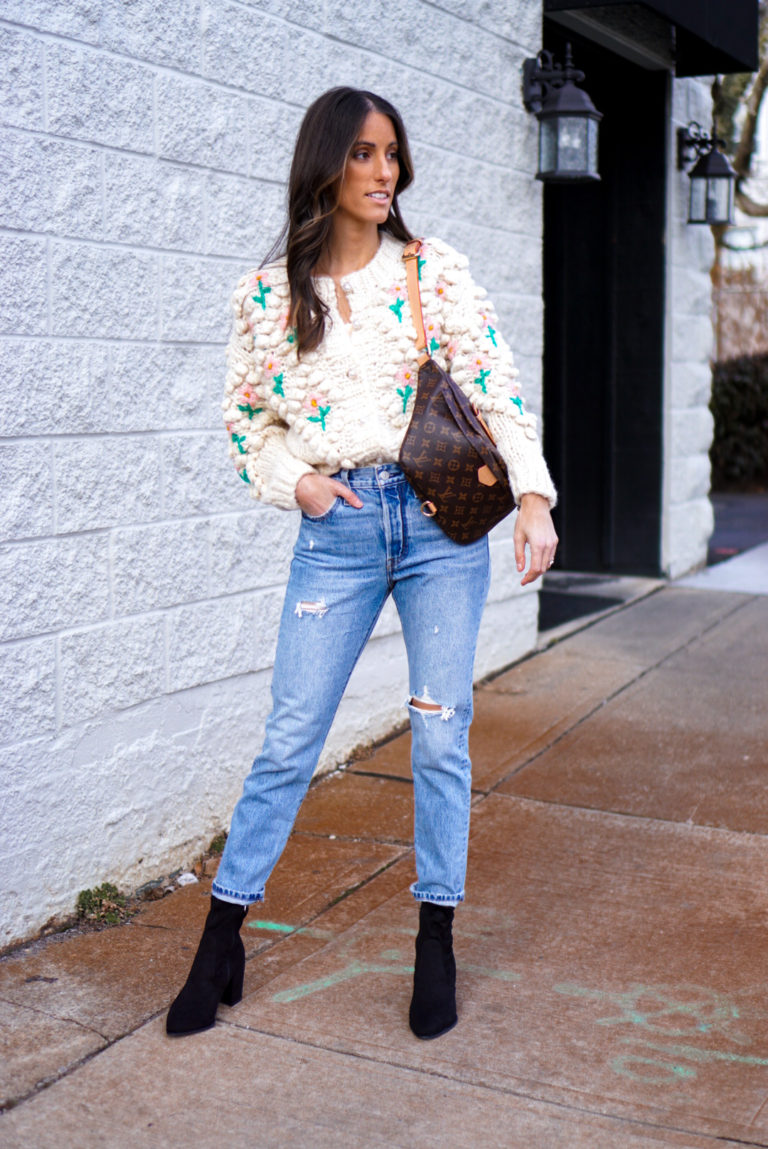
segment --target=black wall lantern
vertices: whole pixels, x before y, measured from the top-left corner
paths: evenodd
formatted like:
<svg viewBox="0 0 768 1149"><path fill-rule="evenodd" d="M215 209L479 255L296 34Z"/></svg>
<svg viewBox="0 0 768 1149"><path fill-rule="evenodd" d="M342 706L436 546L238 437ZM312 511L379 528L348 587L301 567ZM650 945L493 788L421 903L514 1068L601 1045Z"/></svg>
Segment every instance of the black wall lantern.
<svg viewBox="0 0 768 1149"><path fill-rule="evenodd" d="M714 127L711 135L707 134L697 122L691 122L687 127L678 129L678 169L682 170L697 154L699 158L690 172L690 190L688 224L733 224L734 194L737 175L726 156L719 149L725 142L716 138Z"/></svg>
<svg viewBox="0 0 768 1149"><path fill-rule="evenodd" d="M536 114L539 121L539 160L537 178L547 182L587 182L601 179L597 170L598 150L598 124L602 118L587 93L575 86L585 79L584 73L573 67L571 44L566 44L565 66L555 62L552 52L543 49L537 57L525 60L523 70L523 98L526 109Z"/></svg>

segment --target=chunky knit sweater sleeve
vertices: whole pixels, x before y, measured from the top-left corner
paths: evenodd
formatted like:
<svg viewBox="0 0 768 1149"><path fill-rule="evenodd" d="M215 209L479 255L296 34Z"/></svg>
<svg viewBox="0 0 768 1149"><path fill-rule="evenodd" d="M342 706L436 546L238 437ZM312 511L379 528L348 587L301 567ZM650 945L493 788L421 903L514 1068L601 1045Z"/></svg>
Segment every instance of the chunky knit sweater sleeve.
<svg viewBox="0 0 768 1149"><path fill-rule="evenodd" d="M516 502L526 493L537 493L546 497L551 507L555 505L557 495L542 454L534 415L525 409L518 383L518 374L510 349L499 331L496 313L484 290L476 285L469 274L467 259L442 242L431 239L427 244L424 272L428 276L430 248L437 257L435 261L437 281L433 284L427 279L425 296L431 290L438 301L440 334L439 343L444 353L446 368L483 416L506 463Z"/></svg>
<svg viewBox="0 0 768 1149"><path fill-rule="evenodd" d="M296 508L295 487L301 476L314 470L311 464L296 457L285 443L289 425L281 418L283 391L282 352L290 351L294 336L288 325L289 301L286 276L265 270L249 273L241 278L232 296L233 325L227 351L227 372L225 394L222 406L230 441L229 452L243 481L249 484L254 497L286 509Z"/></svg>

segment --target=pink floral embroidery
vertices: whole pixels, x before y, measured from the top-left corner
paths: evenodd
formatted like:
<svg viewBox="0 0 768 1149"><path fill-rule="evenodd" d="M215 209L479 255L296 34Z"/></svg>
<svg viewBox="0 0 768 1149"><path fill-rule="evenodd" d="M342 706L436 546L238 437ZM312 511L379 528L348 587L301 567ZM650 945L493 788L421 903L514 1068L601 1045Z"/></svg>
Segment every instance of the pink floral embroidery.
<svg viewBox="0 0 768 1149"><path fill-rule="evenodd" d="M250 382L245 382L239 389L236 394L236 398L240 401L247 404L252 405L257 402L259 397L254 387Z"/></svg>
<svg viewBox="0 0 768 1149"><path fill-rule="evenodd" d="M490 374L490 362L488 358L485 354L478 354L474 360L474 367L478 373L474 379L473 382L480 387L483 393L487 393L487 380Z"/></svg>
<svg viewBox="0 0 768 1149"><path fill-rule="evenodd" d="M516 379L510 382L510 390L511 394L509 396L511 402L517 406L521 415L525 414L522 396L520 394L519 385Z"/></svg>
<svg viewBox="0 0 768 1149"><path fill-rule="evenodd" d="M266 310L266 297L272 290L269 280L268 274L264 272L258 272L248 279L246 285L247 289L253 293L252 298L254 302L260 304L263 311Z"/></svg>
<svg viewBox="0 0 768 1149"><path fill-rule="evenodd" d="M405 414L409 400L414 393L418 377L417 372L407 364L403 364L399 369L396 375L396 381L401 385L397 387L397 393L402 398L403 404L402 409Z"/></svg>
<svg viewBox="0 0 768 1149"><path fill-rule="evenodd" d="M394 297L394 302L389 305L389 309L395 316L400 324L403 320L403 308L406 302L399 284L393 284L388 289L389 295Z"/></svg>
<svg viewBox="0 0 768 1149"><path fill-rule="evenodd" d="M245 382L238 390L235 396L238 409L252 418L264 409L258 405L260 397L251 383Z"/></svg>
<svg viewBox="0 0 768 1149"><path fill-rule="evenodd" d="M279 322L280 330L285 334L286 340L289 344L294 344L296 340L296 331L295 327L289 326L290 322L290 311L285 311L280 317Z"/></svg>
<svg viewBox="0 0 768 1149"><path fill-rule="evenodd" d="M317 394L310 394L303 404L305 409L312 411L312 414L308 415L308 422L320 424L323 431L327 430L325 421L331 410L331 406L327 402L324 396Z"/></svg>
<svg viewBox="0 0 768 1149"><path fill-rule="evenodd" d="M484 336L489 339L494 347L498 346L496 339L496 329L491 325L489 317L483 312L480 317Z"/></svg>
<svg viewBox="0 0 768 1149"><path fill-rule="evenodd" d="M273 385L272 389L274 393L284 397L283 382L283 365L277 356L268 356L263 369L264 375L272 381Z"/></svg>
<svg viewBox="0 0 768 1149"><path fill-rule="evenodd" d="M426 344L430 355L439 350L440 346L440 329L439 324L431 320L425 320Z"/></svg>

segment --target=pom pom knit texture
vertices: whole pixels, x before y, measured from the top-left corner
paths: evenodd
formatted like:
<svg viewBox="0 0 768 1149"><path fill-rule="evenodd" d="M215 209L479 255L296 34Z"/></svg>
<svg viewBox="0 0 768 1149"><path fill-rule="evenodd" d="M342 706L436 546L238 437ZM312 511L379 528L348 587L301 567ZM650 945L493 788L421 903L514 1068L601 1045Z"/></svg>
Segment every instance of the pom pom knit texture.
<svg viewBox="0 0 768 1149"><path fill-rule="evenodd" d="M296 508L295 486L302 475L313 470L330 475L339 470L396 461L411 415L418 377L416 335L409 309L402 243L383 232L378 252L367 266L342 278L341 285L349 302L352 322L344 323L338 311L335 285L331 277L318 277L316 289L330 311L321 346L297 360L295 333L289 323L290 294L283 261L244 275L233 294L234 326L227 351L228 369L223 412L230 438L230 454L254 497L286 509ZM540 450L535 417L525 411L510 350L498 332L495 313L483 290L472 282L466 258L438 239L426 240L419 264L424 319L430 353L451 375L485 418L506 463L516 498L527 492L541 493L554 505L556 494Z"/></svg>

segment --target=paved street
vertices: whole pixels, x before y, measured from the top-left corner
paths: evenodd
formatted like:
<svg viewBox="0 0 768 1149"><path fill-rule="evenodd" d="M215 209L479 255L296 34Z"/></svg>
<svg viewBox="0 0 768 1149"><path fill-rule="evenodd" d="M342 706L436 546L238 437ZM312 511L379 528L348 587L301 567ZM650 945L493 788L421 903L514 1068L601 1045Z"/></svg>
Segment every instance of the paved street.
<svg viewBox="0 0 768 1149"><path fill-rule="evenodd" d="M264 903L246 919L246 996L234 1010L221 1007L215 1030L174 1042L163 1034L164 1011L185 975L207 907L208 883L187 887L147 907L126 926L31 947L0 962L4 1095L18 1103L0 1118L0 1142L5 1148L118 1147L463 1147L631 1149L768 1146L768 675L768 547L762 546L679 585L659 587L549 646L477 690L472 742L475 794L467 903L456 914L460 1023L436 1042L417 1042L406 1026L416 914L407 888L413 876L407 735L313 786Z"/></svg>

